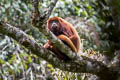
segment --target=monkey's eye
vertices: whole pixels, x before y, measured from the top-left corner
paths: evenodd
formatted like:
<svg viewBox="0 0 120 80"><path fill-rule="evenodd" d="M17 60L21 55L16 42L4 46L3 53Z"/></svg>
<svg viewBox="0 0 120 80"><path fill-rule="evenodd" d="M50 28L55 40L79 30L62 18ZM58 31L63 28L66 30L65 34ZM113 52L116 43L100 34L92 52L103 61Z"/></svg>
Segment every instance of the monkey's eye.
<svg viewBox="0 0 120 80"><path fill-rule="evenodd" d="M54 22L55 23L59 23L58 20L54 20L50 21L50 25L51 24Z"/></svg>
<svg viewBox="0 0 120 80"><path fill-rule="evenodd" d="M54 20L49 23L54 23L58 24L59 23L58 20Z"/></svg>
<svg viewBox="0 0 120 80"><path fill-rule="evenodd" d="M58 20L56 20L52 22L58 23Z"/></svg>

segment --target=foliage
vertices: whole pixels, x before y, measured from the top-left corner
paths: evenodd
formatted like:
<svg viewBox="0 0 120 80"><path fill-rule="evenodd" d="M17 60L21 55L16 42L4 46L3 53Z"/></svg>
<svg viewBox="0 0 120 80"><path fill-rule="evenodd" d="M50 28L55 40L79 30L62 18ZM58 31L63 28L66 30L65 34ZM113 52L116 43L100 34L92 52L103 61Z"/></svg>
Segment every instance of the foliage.
<svg viewBox="0 0 120 80"><path fill-rule="evenodd" d="M32 5L31 4L27 4L21 1L22 0L16 0L18 1L14 0L0 0L1 3L0 4L1 8L0 6L0 12L1 20L9 21L9 22L14 24L21 25L21 24L30 22L30 17L31 13L30 10L32 10Z"/></svg>
<svg viewBox="0 0 120 80"><path fill-rule="evenodd" d="M114 47L110 48L115 43L110 41L109 40L109 36L111 36L111 34L106 32L110 32L105 30L110 29L112 25L113 27L113 23L110 16L112 15L109 12L109 7L103 2L99 2L98 0L59 0L59 1L54 9L53 14L50 16L59 16L65 18L74 25L78 31L80 36L83 41L82 43L84 47L84 51L86 51L90 49L94 51L95 50L104 53L104 52L109 53L113 49L114 51ZM0 34L0 79L33 79L37 80L41 79L45 79L72 80L76 80L74 79L81 80L86 80L87 75L83 74L78 74L66 72L56 69L52 68L54 67L52 66L41 59L37 59L39 58L34 55L31 55L31 52L24 48L24 46L19 45L17 42L10 38L4 35ZM32 10L34 10L33 6L29 0L0 0L0 21L2 20L9 23L20 26L26 26L24 31L30 35L32 37L34 34L31 29L31 18ZM40 12L43 13L47 10L50 3L50 0L41 0L39 7ZM41 46L46 40L45 36L40 33L40 34L35 33L37 38L36 39L40 42ZM67 19L67 18L72 17L71 19ZM81 75L85 77L83 77L79 76ZM112 43L113 43L113 44L109 44Z"/></svg>

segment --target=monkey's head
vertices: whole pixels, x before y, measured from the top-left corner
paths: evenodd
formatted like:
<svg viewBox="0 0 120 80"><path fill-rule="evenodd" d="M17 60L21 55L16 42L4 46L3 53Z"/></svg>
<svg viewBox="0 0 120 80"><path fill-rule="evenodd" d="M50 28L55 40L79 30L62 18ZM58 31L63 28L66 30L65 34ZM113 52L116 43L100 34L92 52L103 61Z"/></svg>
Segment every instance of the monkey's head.
<svg viewBox="0 0 120 80"><path fill-rule="evenodd" d="M58 19L56 18L50 18L48 21L48 29L52 32L53 32L57 37L60 33L61 35L62 29L61 25Z"/></svg>
<svg viewBox="0 0 120 80"><path fill-rule="evenodd" d="M59 27L60 26L58 21L56 19L55 21L51 21L50 23L51 29L53 32L56 31L58 31Z"/></svg>

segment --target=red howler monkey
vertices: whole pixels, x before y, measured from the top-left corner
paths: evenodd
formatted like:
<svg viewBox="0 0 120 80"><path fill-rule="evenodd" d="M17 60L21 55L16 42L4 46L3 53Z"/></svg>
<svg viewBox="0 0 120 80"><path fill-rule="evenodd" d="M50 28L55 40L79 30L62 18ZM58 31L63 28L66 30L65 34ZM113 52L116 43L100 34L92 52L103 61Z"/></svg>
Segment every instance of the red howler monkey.
<svg viewBox="0 0 120 80"><path fill-rule="evenodd" d="M79 49L80 45L80 38L77 32L73 26L71 25L73 24L71 24L65 20L59 17L55 17L51 18L48 20L48 24L47 25L49 30L55 34L59 39L63 41L63 43L64 43L68 46L75 52L77 53ZM54 52L60 59L65 60L69 60L69 57L67 56L58 49L52 45L52 44L49 40L44 46L44 48L46 48Z"/></svg>

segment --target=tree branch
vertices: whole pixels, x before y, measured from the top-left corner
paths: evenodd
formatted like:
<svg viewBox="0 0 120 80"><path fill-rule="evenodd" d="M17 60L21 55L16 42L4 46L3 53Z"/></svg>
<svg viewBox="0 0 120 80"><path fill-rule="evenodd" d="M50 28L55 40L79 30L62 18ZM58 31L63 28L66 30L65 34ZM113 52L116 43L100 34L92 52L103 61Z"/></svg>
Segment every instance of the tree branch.
<svg viewBox="0 0 120 80"><path fill-rule="evenodd" d="M112 61L111 59L111 64L110 62L109 67L111 67L111 69L115 70L113 71L118 71L120 75L120 50L119 50L115 52L115 57L114 57Z"/></svg>
<svg viewBox="0 0 120 80"><path fill-rule="evenodd" d="M69 72L84 73L90 73L95 74L99 76L101 76L101 72L103 74L104 71L104 74L109 74L110 72L108 71L110 71L106 66L99 62L94 60L92 60L86 57L81 56L81 60L80 60L79 64L73 61L67 62L63 62L65 61L60 60L50 51L46 49L41 46L33 39L32 39L25 33L19 29L9 24L2 22L0 22L0 33L6 34L7 35L13 38L19 42L19 43L27 48L32 51L32 53L36 54L37 56L41 57L46 60L53 65L58 68L62 70L69 71Z"/></svg>

